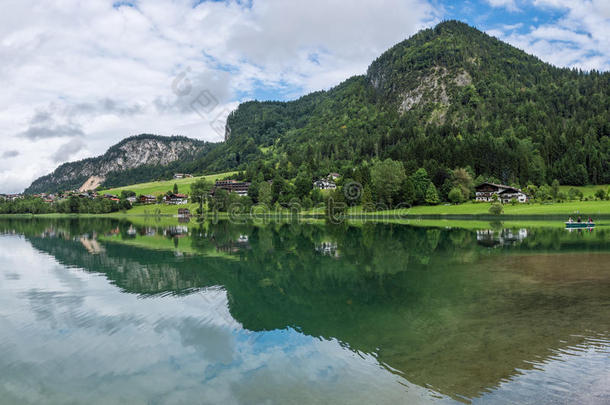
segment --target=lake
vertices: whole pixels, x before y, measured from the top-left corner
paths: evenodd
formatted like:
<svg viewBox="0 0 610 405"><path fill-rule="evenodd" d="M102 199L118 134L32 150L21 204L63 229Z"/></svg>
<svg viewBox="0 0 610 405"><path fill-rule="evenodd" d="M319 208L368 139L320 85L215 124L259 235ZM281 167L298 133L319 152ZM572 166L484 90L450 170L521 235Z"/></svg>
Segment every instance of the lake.
<svg viewBox="0 0 610 405"><path fill-rule="evenodd" d="M111 219L5 219L0 219L0 403L5 404L413 404L491 403L496 404L610 404L610 227L570 232L564 229L494 223L462 227L361 223L334 225L289 222L261 224L201 223L173 223L169 220L128 222Z"/></svg>

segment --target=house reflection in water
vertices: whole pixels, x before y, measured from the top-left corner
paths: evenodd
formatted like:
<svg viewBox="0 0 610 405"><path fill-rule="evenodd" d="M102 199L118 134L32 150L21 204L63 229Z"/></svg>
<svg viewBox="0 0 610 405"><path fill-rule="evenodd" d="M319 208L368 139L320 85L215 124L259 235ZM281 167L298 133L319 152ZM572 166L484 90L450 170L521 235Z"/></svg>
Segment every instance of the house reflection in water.
<svg viewBox="0 0 610 405"><path fill-rule="evenodd" d="M237 253L241 251L251 249L249 241L249 236L244 234L240 234L240 236L236 240L232 240L227 243L222 244L217 246L216 248L218 252L230 253Z"/></svg>
<svg viewBox="0 0 610 405"><path fill-rule="evenodd" d="M86 236L81 236L79 239L80 242L87 251L91 254L100 254L105 252L105 250L103 246L95 239L95 234L91 239L88 235Z"/></svg>
<svg viewBox="0 0 610 405"><path fill-rule="evenodd" d="M132 226L134 225L130 225L126 232L128 236L135 237L137 233L136 229Z"/></svg>
<svg viewBox="0 0 610 405"><path fill-rule="evenodd" d="M486 230L480 230L476 231L478 244L490 247L495 247L515 244L524 240L528 235L528 230L523 228L521 229L508 229L494 230L490 229Z"/></svg>
<svg viewBox="0 0 610 405"><path fill-rule="evenodd" d="M322 242L315 247L316 252L325 256L331 256L329 257L339 258L340 256L338 249L338 245L337 242L324 241L326 242Z"/></svg>
<svg viewBox="0 0 610 405"><path fill-rule="evenodd" d="M163 235L166 236L178 238L188 236L188 228L189 227L181 225L183 226L172 226L163 230Z"/></svg>

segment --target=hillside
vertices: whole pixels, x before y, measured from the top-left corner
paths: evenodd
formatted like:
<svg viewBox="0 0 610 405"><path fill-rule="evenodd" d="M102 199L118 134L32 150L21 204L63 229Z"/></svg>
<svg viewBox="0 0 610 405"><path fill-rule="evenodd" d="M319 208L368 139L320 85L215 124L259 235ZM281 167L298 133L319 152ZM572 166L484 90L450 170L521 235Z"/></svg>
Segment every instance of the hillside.
<svg viewBox="0 0 610 405"><path fill-rule="evenodd" d="M285 169L285 177L293 177L304 162L314 173L322 174L331 170L343 172L374 158L390 158L403 162L408 173L424 166L437 186L442 185L448 169L470 166L477 175L507 183L549 183L556 178L563 184L610 183L610 74L557 68L460 22L448 21L420 32L388 50L370 65L366 75L352 77L329 91L314 93L291 102L249 102L243 104L229 116L230 136L225 145L202 159L197 167L220 171L259 162ZM265 155L258 146L271 147Z"/></svg>
<svg viewBox="0 0 610 405"><path fill-rule="evenodd" d="M211 184L220 179L229 178L238 172L226 172L222 173L197 177L178 179L165 180L133 184L125 186L108 188L100 191L101 194L108 193L116 195L120 195L121 191L126 190L132 191L139 195L160 195L172 190L174 184L178 186L179 192L189 194L191 193L190 185L203 178Z"/></svg>
<svg viewBox="0 0 610 405"><path fill-rule="evenodd" d="M52 192L74 189L92 187L101 184L108 186L128 184L160 177L167 177L175 169L179 169L184 166L184 162L190 162L208 151L210 147L208 143L184 137L164 137L144 134L127 138L108 149L106 153L100 156L63 164L52 173L35 180L25 193Z"/></svg>
<svg viewBox="0 0 610 405"><path fill-rule="evenodd" d="M549 184L556 179L563 185L610 184L610 74L557 68L461 22L446 21L430 29L423 30L386 51L370 65L365 75L355 76L327 91L319 91L289 102L245 102L228 116L226 141L215 144L188 144L178 163L147 160L124 161L123 166L113 163L106 165L104 186L115 186L166 178L172 170L201 174L241 170L250 182L261 175L266 181L278 176L291 181L300 172L314 178L336 171L366 184L368 168L373 160L389 158L402 163L408 176L423 167L439 191L447 183L456 167L469 167L475 178L510 184ZM99 173L99 164L104 156L61 166L54 173L33 183L28 192L79 187L93 173ZM443 189L440 198L447 197Z"/></svg>

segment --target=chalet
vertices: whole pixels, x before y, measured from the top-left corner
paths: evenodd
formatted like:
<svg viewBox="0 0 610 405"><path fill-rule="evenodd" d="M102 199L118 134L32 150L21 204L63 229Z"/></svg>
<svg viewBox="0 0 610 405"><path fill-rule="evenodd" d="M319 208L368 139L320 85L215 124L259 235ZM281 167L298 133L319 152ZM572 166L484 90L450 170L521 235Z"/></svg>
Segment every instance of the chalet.
<svg viewBox="0 0 610 405"><path fill-rule="evenodd" d="M174 205L183 205L188 203L188 196L185 194L177 193L173 193L169 195L164 197L164 200L165 204Z"/></svg>
<svg viewBox="0 0 610 405"><path fill-rule="evenodd" d="M142 204L155 204L157 200L155 196L153 195L140 195L139 198L139 202Z"/></svg>
<svg viewBox="0 0 610 405"><path fill-rule="evenodd" d="M337 188L337 187L334 181L324 179L320 179L313 182L313 187L322 190L333 190Z"/></svg>
<svg viewBox="0 0 610 405"><path fill-rule="evenodd" d="M215 182L215 186L212 192L213 195L216 189L223 189L229 192L233 192L241 196L247 196L249 188L251 183L247 182L240 182L236 180L231 179L229 180L220 180Z"/></svg>
<svg viewBox="0 0 610 405"><path fill-rule="evenodd" d="M175 179L192 178L193 176L191 174L181 173L175 173L173 177Z"/></svg>
<svg viewBox="0 0 610 405"><path fill-rule="evenodd" d="M517 188L505 185L486 182L475 187L475 196L476 201L488 202L493 201L493 197L495 194L500 202L504 203L508 203L513 199L521 203L527 203L528 197L524 192Z"/></svg>
<svg viewBox="0 0 610 405"><path fill-rule="evenodd" d="M327 178L329 181L334 181L340 177L341 177L339 173L329 173L329 176L328 174Z"/></svg>
<svg viewBox="0 0 610 405"><path fill-rule="evenodd" d="M129 196L131 197L127 197L126 200L128 201L132 204L136 203L137 201L137 200L136 196Z"/></svg>

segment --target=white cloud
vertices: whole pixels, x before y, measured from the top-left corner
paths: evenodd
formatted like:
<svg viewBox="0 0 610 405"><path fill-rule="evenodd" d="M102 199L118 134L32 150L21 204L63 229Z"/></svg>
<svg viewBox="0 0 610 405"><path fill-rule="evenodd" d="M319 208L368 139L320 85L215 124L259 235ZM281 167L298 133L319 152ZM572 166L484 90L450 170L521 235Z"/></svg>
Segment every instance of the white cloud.
<svg viewBox="0 0 610 405"><path fill-rule="evenodd" d="M206 1L194 7L191 0L152 0L136 2L137 7L113 7L112 0L50 0L43 2L28 0L4 0L0 23L0 77L4 86L0 96L0 154L18 150L18 156L0 160L0 192L20 191L35 178L53 170L57 164L52 155L68 140L80 140L84 145L71 159L100 154L124 137L140 133L179 134L213 141L222 140L222 119L244 99L264 87L284 96L297 97L310 91L328 88L355 74L363 73L370 62L386 49L420 29L438 22L445 12L442 4L425 0L391 0L367 1L313 0L306 2L290 2L283 0L255 0L251 3L232 0L221 2ZM610 43L610 4L606 1L531 0L530 4L542 9L560 10L565 15L553 23L537 24L526 32L523 28L534 21L523 14L523 21L494 27L493 34L556 65L608 70ZM513 10L526 4L524 0L487 0L493 6ZM181 80L176 92L172 85L182 72L190 85L189 93L183 94L187 81ZM203 100L212 100L203 106L195 102Z"/></svg>
<svg viewBox="0 0 610 405"><path fill-rule="evenodd" d="M582 1L562 0L532 0L531 5L539 8L543 11L548 10L563 12L562 16L554 21L531 27L526 33L515 33L505 27L500 30L492 30L488 32L528 52L538 56L543 60L559 66L580 68L586 70L608 70L610 66L610 3L605 0Z"/></svg>
<svg viewBox="0 0 610 405"><path fill-rule="evenodd" d="M113 7L113 0L52 0L41 2L30 0L4 0L0 20L0 78L4 86L0 96L0 155L10 150L19 151L21 155L0 161L0 192L19 192L36 177L54 169L60 157L80 158L84 154L97 155L126 136L144 132L168 135L177 134L215 141L223 139L213 120L222 120L244 95L264 86L286 89L285 93L296 97L306 92L332 86L354 74L364 72L368 64L386 48L437 20L436 12L425 0L331 1L289 2L278 0L256 0L246 7L235 0L225 2L203 2L194 8L191 0L153 0L136 2L136 7ZM188 67L192 88L190 94L181 97L172 90L173 80ZM214 108L199 114L191 109L194 99L205 90L214 97ZM71 154L54 152L65 146L66 136L82 148Z"/></svg>
<svg viewBox="0 0 610 405"><path fill-rule="evenodd" d="M510 11L517 11L519 10L516 4L515 0L485 0L493 7L503 7Z"/></svg>
<svg viewBox="0 0 610 405"><path fill-rule="evenodd" d="M65 162L71 158L86 147L85 143L79 139L74 139L63 144L59 147L55 153L53 153L52 158L55 162Z"/></svg>

